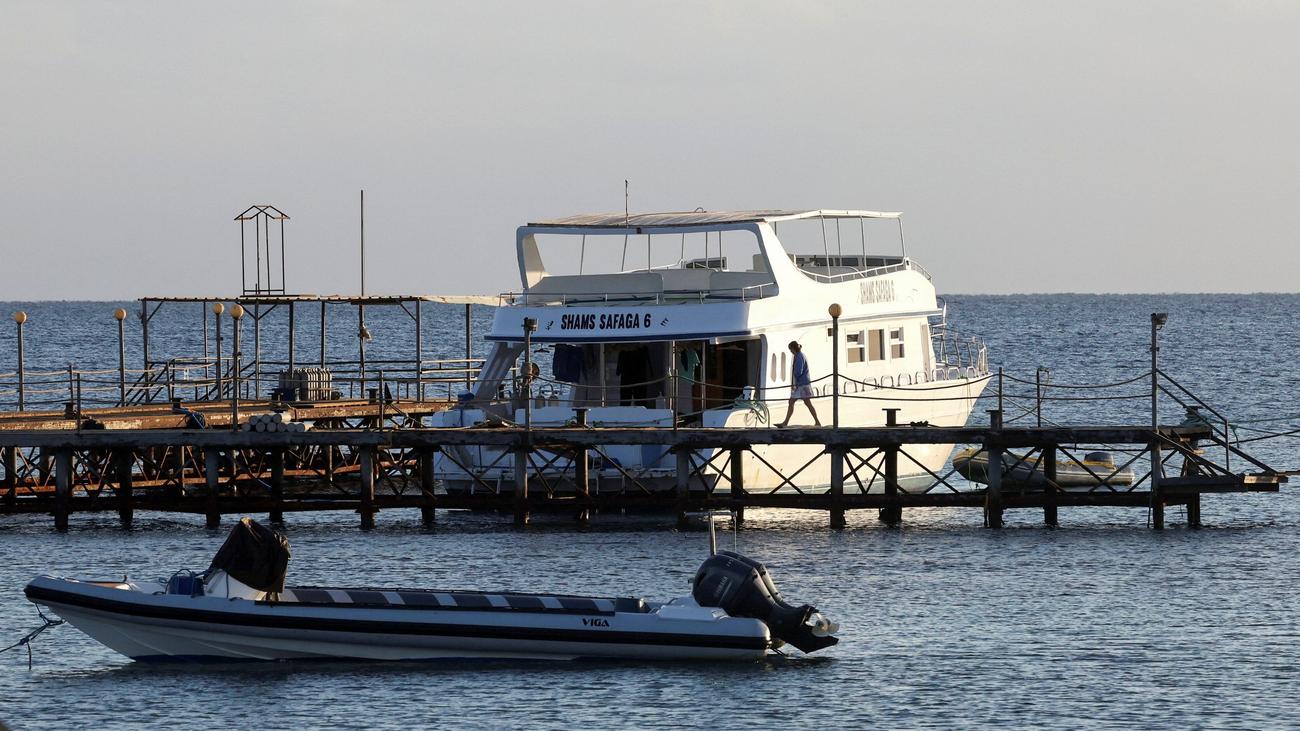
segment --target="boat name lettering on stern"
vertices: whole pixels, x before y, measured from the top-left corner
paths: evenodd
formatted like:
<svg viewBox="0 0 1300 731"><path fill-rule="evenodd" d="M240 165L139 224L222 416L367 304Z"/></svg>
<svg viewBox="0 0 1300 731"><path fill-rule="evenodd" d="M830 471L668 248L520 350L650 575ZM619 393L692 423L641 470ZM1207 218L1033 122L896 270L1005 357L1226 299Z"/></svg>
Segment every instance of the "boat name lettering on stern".
<svg viewBox="0 0 1300 731"><path fill-rule="evenodd" d="M583 625L589 627L609 627L609 620L602 618L582 618Z"/></svg>
<svg viewBox="0 0 1300 731"><path fill-rule="evenodd" d="M631 329L649 329L652 325L652 318L649 313L622 312L607 314L567 314L560 316L560 330L608 330Z"/></svg>
<svg viewBox="0 0 1300 731"><path fill-rule="evenodd" d="M860 284L860 303L869 304L884 302L892 302L896 300L895 288L892 280L865 281Z"/></svg>

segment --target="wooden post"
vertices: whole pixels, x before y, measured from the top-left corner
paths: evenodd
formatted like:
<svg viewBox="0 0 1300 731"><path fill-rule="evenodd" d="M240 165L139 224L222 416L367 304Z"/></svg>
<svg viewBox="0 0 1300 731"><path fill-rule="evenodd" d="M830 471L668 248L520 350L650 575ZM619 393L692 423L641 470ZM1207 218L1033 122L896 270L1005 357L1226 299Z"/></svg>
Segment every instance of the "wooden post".
<svg viewBox="0 0 1300 731"><path fill-rule="evenodd" d="M133 456L130 450L114 450L113 455L114 467L117 485L116 493L118 504L119 519L123 527L130 527L133 521Z"/></svg>
<svg viewBox="0 0 1300 731"><path fill-rule="evenodd" d="M832 504L830 511L830 527L834 530L843 530L846 526L846 513L842 505L844 485L844 473L845 451L839 447L832 447L829 451L831 460L830 471L830 489Z"/></svg>
<svg viewBox="0 0 1300 731"><path fill-rule="evenodd" d="M274 525L283 524L284 518L282 509L285 465L285 457L283 448L274 448L270 454L271 462L271 479L270 484L273 506L269 514L269 521Z"/></svg>
<svg viewBox="0 0 1300 731"><path fill-rule="evenodd" d="M515 447L514 458L515 486L514 503L514 525L519 526L524 526L528 524L530 517L528 508L529 492L528 458L529 450L527 446Z"/></svg>
<svg viewBox="0 0 1300 731"><path fill-rule="evenodd" d="M1186 508L1187 516L1187 526L1191 529L1198 529L1202 527L1201 518L1201 497L1200 493L1194 493L1189 496Z"/></svg>
<svg viewBox="0 0 1300 731"><path fill-rule="evenodd" d="M436 506L434 466L434 448L422 448L418 452L420 483L423 502L421 509L422 524L426 527L432 527L436 521Z"/></svg>
<svg viewBox="0 0 1300 731"><path fill-rule="evenodd" d="M899 445L888 445L881 448L884 459L884 491L887 498L887 506L878 511L878 520L892 526L901 522L902 512L901 503L899 497L900 488L898 482L898 461L900 449ZM897 426L898 408L886 408L886 427L892 427Z"/></svg>
<svg viewBox="0 0 1300 731"><path fill-rule="evenodd" d="M736 524L738 528L743 527L746 496L743 477L743 458L744 448L735 447L730 450L729 463L729 476Z"/></svg>
<svg viewBox="0 0 1300 731"><path fill-rule="evenodd" d="M204 458L205 464L204 471L206 483L205 505L206 527L210 529L217 529L220 524L220 512L218 504L220 485L220 453L218 449L210 448L204 450Z"/></svg>
<svg viewBox="0 0 1300 731"><path fill-rule="evenodd" d="M4 498L4 503L6 510L12 510L16 505L17 471L17 447L12 447L0 449L0 454L5 472L5 479L3 485L5 491Z"/></svg>
<svg viewBox="0 0 1300 731"><path fill-rule="evenodd" d="M1003 527L1003 507L1001 487L1003 472L1003 450L996 434L1002 429L1002 409L993 409L988 411L990 419L990 438L985 444L988 459L986 500L985 504L986 526L994 529Z"/></svg>
<svg viewBox="0 0 1300 731"><path fill-rule="evenodd" d="M67 448L58 448L55 453L55 465L56 495L54 516L56 529L60 531L67 531L71 509L70 505L73 479L73 468L72 451Z"/></svg>
<svg viewBox="0 0 1300 731"><path fill-rule="evenodd" d="M1003 466L1003 449L999 446L986 446L989 467L987 471L988 485L986 493L986 525L990 528L1003 528L1003 509L1001 489Z"/></svg>
<svg viewBox="0 0 1300 731"><path fill-rule="evenodd" d="M687 512L689 489L689 480L691 468L689 453L689 449L682 447L678 447L674 450L676 463L675 486L677 509L677 529L684 529L689 523Z"/></svg>
<svg viewBox="0 0 1300 731"><path fill-rule="evenodd" d="M366 530L373 529L375 524L374 518L375 470L374 449L370 447L360 447L359 452L360 482L360 503L361 529Z"/></svg>
<svg viewBox="0 0 1300 731"><path fill-rule="evenodd" d="M1051 483L1055 483L1057 479L1057 448L1054 444L1042 450L1042 460L1044 477L1049 484L1044 486L1044 502L1043 513L1045 526L1054 528L1058 526L1057 488Z"/></svg>

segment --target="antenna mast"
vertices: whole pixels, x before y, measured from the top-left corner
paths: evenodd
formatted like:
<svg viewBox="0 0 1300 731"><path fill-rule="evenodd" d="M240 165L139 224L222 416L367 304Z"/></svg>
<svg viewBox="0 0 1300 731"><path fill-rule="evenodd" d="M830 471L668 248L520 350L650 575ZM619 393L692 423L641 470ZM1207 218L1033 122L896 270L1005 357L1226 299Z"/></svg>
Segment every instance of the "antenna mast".
<svg viewBox="0 0 1300 731"><path fill-rule="evenodd" d="M365 292L365 231L364 208L364 190L360 190L360 294L364 296Z"/></svg>

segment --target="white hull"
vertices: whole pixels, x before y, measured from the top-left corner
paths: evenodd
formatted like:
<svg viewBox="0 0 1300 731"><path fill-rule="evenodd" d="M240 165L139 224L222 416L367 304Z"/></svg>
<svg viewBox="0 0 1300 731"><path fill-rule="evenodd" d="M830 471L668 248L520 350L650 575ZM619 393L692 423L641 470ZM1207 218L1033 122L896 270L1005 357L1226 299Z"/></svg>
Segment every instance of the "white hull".
<svg viewBox="0 0 1300 731"><path fill-rule="evenodd" d="M928 384L954 386L940 391L902 388L871 390L869 400L844 396L840 402L840 424L851 427L884 427L886 408L899 408L899 423L924 422L937 426L961 426L966 424L972 404L987 384L986 378ZM746 454L743 469L744 486L749 491L788 493L825 490L830 484L831 460L820 445L753 445L753 454ZM601 450L618 461L621 468L593 466L589 471L591 493L637 490L632 479L651 491L673 491L676 487L675 464L666 447L614 446ZM503 450L473 447L458 451L455 461L441 455L435 464L438 477L449 491L512 492L515 478L513 462ZM899 462L899 484L905 489L927 486L934 481L929 473L942 474L954 444L910 445ZM846 492L883 493L883 455L855 451L845 471ZM729 456L703 450L693 456L695 467L708 463L704 479L693 477L689 489L728 492L730 471ZM751 428L764 426L753 411L744 409L707 411L704 427ZM558 492L573 492L576 487L573 461L561 457L543 474ZM831 423L832 398L817 397L813 401L823 425ZM791 423L793 427L812 426L812 419L803 403L797 403ZM785 403L769 406L771 422L785 417ZM935 393L963 397L945 401L919 401ZM474 466L478 480L471 479L457 462ZM560 425L572 418L572 412L565 409L553 425ZM599 421L601 408L591 408L588 418ZM545 428L548 422L533 420L536 427ZM870 466L855 469L864 458Z"/></svg>
<svg viewBox="0 0 1300 731"><path fill-rule="evenodd" d="M726 616L721 610L674 603L648 611L546 611L438 609L269 602L210 596L157 595L118 586L41 576L28 585L28 596L106 646L135 660L300 660L304 659L417 660L487 659L500 660L568 660L582 658L662 660L756 660L765 655L771 642L767 627L759 620Z"/></svg>

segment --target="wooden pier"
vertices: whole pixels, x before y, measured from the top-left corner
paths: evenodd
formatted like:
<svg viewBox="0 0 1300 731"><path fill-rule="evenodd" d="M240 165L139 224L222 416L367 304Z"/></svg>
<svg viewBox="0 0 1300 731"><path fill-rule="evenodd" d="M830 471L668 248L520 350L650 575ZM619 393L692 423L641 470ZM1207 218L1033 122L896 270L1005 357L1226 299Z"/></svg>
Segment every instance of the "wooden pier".
<svg viewBox="0 0 1300 731"><path fill-rule="evenodd" d="M849 511L873 510L880 521L899 523L909 508L940 507L980 509L989 528L1002 527L1005 510L1040 509L1046 525L1056 525L1060 508L1099 506L1146 508L1153 528L1164 528L1166 507L1184 504L1189 527L1199 527L1201 497L1206 494L1276 492L1287 478L1223 440L1212 429L1138 426L1001 428L995 411L992 427L899 426L878 428L712 429L684 428L377 428L317 429L300 433L267 433L213 429L0 429L0 514L49 513L63 530L74 512L114 511L129 525L136 509L203 514L209 527L218 527L222 516L265 512L276 523L294 511L355 510L362 528L373 528L378 511L402 508L419 509L426 524L435 522L437 509L498 510L523 525L532 513L567 513L582 522L603 511L654 510L678 514L704 509L733 509L742 521L746 509L778 508L826 511L832 528L844 528ZM831 485L813 489L799 486L794 468L782 489L753 490L744 485L742 465L757 445L818 445L817 459L831 457ZM929 487L905 489L899 482L899 464L909 464L909 447L930 444L976 445L990 456L987 487L933 472ZM447 493L433 474L434 455L464 445L507 450L514 473L508 485L481 480L465 492ZM665 445L677 456L674 489L651 489L637 473L615 466L617 479L592 482L591 460L615 445ZM1092 489L1064 489L1055 482L1058 459L1081 464L1086 445L1106 445L1128 458L1122 467L1158 465L1128 485L1111 484L1104 473ZM1046 488L1004 487L1002 454L1011 449L1042 466ZM554 479L558 454L571 466L567 491ZM1228 459L1251 468L1246 472L1229 471Z"/></svg>

